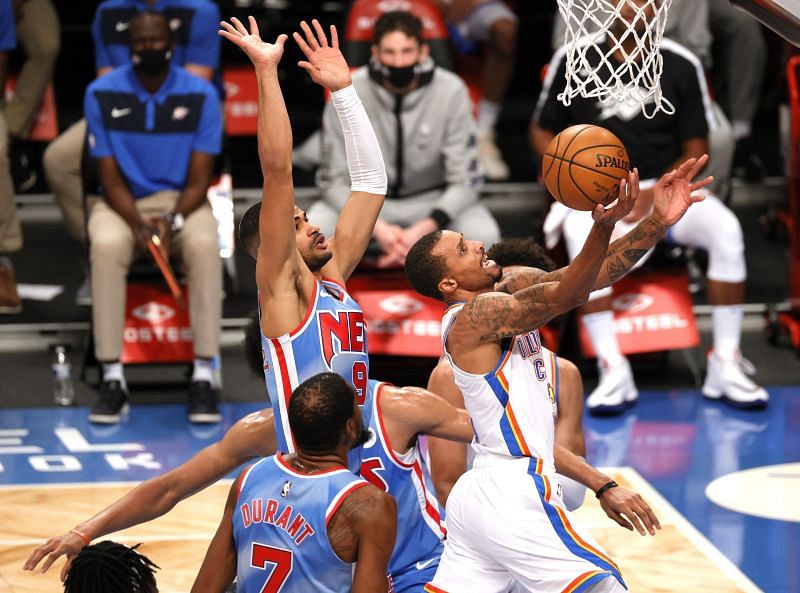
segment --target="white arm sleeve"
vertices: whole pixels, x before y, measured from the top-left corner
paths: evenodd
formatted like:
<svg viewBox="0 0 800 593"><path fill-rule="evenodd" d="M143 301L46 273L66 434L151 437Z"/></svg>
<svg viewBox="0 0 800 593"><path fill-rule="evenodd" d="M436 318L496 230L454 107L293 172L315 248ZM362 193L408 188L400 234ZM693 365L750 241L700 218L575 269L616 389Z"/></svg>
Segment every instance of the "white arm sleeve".
<svg viewBox="0 0 800 593"><path fill-rule="evenodd" d="M362 191L384 196L387 190L387 177L384 163L377 138L361 101L353 85L331 93L331 99L343 131L347 161L351 182L351 191Z"/></svg>

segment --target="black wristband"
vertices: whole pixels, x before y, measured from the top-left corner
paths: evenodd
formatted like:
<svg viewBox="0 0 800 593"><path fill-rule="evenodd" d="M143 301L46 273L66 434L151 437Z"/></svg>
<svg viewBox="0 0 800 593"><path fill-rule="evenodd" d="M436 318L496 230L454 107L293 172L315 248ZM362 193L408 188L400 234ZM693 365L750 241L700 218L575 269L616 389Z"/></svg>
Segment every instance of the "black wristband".
<svg viewBox="0 0 800 593"><path fill-rule="evenodd" d="M437 225L439 229L445 228L452 220L448 214L439 208L432 210L429 216L434 220Z"/></svg>
<svg viewBox="0 0 800 593"><path fill-rule="evenodd" d="M596 492L596 498L600 498L604 493L610 489L619 486L615 481L611 480L605 484L600 488Z"/></svg>

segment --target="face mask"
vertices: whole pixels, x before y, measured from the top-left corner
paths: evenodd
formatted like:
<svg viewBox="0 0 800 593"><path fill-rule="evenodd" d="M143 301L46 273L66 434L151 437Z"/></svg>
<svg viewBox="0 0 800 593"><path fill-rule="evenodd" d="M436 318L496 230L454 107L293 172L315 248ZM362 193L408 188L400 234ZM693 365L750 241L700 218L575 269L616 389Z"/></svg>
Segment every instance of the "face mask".
<svg viewBox="0 0 800 593"><path fill-rule="evenodd" d="M131 54L131 59L136 69L148 75L154 75L160 73L166 69L172 56L172 50L167 47L162 49L145 49Z"/></svg>
<svg viewBox="0 0 800 593"><path fill-rule="evenodd" d="M411 84L416 75L416 64L405 67L401 67L383 66L386 73L386 80L396 88L404 88Z"/></svg>

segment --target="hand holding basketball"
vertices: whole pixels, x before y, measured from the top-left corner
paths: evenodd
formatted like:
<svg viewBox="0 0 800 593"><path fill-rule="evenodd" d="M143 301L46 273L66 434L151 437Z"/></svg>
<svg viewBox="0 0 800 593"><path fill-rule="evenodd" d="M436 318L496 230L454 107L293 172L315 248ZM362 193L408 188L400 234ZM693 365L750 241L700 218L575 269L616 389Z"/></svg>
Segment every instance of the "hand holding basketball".
<svg viewBox="0 0 800 593"><path fill-rule="evenodd" d="M567 128L555 136L548 145L542 158L542 173L546 187L555 199L569 207L577 210L592 211L599 204L606 206L618 197L621 180L626 178L630 169L630 164L627 151L622 143L614 134L599 126L581 124Z"/></svg>
<svg viewBox="0 0 800 593"><path fill-rule="evenodd" d="M663 175L656 184L654 188L653 207L653 216L659 224L668 227L674 225L685 213L692 204L704 200L704 194L694 193L713 182L713 176L708 176L699 181L693 182L693 178L701 171L708 161L708 155L704 154L699 159L691 158L680 165L677 169Z"/></svg>
<svg viewBox="0 0 800 593"><path fill-rule="evenodd" d="M599 225L612 227L620 220L626 217L632 210L639 195L639 185L638 170L634 168L634 170L628 174L628 178L620 180L619 191L619 196L616 203L611 207L607 208L598 204L595 208L592 214L593 220Z"/></svg>

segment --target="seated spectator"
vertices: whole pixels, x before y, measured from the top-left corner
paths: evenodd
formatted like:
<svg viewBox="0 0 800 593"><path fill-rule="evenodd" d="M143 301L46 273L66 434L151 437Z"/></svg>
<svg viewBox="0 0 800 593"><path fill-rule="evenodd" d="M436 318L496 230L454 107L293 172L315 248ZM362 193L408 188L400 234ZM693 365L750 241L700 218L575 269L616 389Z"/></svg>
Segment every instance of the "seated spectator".
<svg viewBox="0 0 800 593"><path fill-rule="evenodd" d="M154 570L159 568L150 559L136 551L140 544L132 547L106 540L83 548L72 561L64 582L64 593L158 593Z"/></svg>
<svg viewBox="0 0 800 593"><path fill-rule="evenodd" d="M12 96L5 108L8 130L10 158L12 165L12 174L16 189L21 192L27 191L35 185L37 178L35 170L31 168L26 155L18 149L18 142L28 136L46 89L51 80L56 61L60 50L60 23L54 7L50 0L12 0L16 8L16 27L18 39L24 51L26 58L19 72Z"/></svg>
<svg viewBox="0 0 800 593"><path fill-rule="evenodd" d="M167 16L175 46L171 60L172 65L183 67L192 74L211 81L219 71L220 40L217 31L220 18L217 5L209 0L104 0L97 8L92 24L97 76L103 76L118 67L130 65L131 58L128 43L129 20L144 7L162 11ZM48 146L43 159L45 174L56 203L61 210L67 229L72 237L82 243L86 241L86 229L83 205L82 162L86 132L86 120L81 119L65 131ZM91 304L90 289L86 281L78 291L77 300L80 305Z"/></svg>
<svg viewBox="0 0 800 593"><path fill-rule="evenodd" d="M388 193L373 235L383 253L378 260L379 267L402 266L408 249L418 238L438 228L449 228L480 239L489 246L500 239L499 227L487 208L479 203L479 189L482 181L478 160L475 129L467 89L459 77L435 65L429 56L428 46L422 41L422 22L409 12L386 12L377 20L370 64L359 69L353 75L353 83L375 130L386 165L388 178ZM328 102L323 115L323 161L317 178L323 199L310 206L308 217L328 236L333 234L339 214L350 192L350 182L342 133L333 106Z"/></svg>
<svg viewBox="0 0 800 593"><path fill-rule="evenodd" d="M623 103L601 104L598 100L575 97L567 108L556 98L565 86L565 50L560 50L554 55L533 117L531 136L534 149L540 157L555 134L576 123L592 123L605 127L618 136L628 150L632 165L639 168L642 191L636 206L625 222L634 223L647 214L652 204L652 186L657 178L688 158L700 156L708 151L708 134L714 123L702 65L687 49L665 38L661 46L663 65L661 84L663 95L676 107L674 116L659 112L651 119L645 118L641 107ZM705 249L709 255L707 294L713 309L713 350L709 355L703 393L707 398L720 399L739 407L763 408L768 402L768 393L748 378L743 370L747 365L739 352L746 273L742 228L736 216L715 195L707 195L705 201L696 204L666 235L673 243ZM600 383L587 400L588 411L596 413L620 411L637 400L638 394L628 361L620 352L615 334L609 289L594 292L584 309L583 324L598 355ZM592 224L591 213L575 211L555 202L545 222L545 231L562 231L570 258L578 255ZM634 7L626 0L610 33L620 38L626 22L634 22ZM635 42L630 35L621 44L630 56ZM605 52L610 50L607 39L595 40ZM638 18L636 35L642 36L645 22ZM612 61L621 61L619 50L612 54ZM599 62L599 52L586 54ZM651 5L646 18L654 18Z"/></svg>
<svg viewBox="0 0 800 593"><path fill-rule="evenodd" d="M188 279L190 316L194 339L195 364L189 394L189 419L193 422L217 422L220 418L217 408L218 391L212 376L212 358L218 355L222 291L222 266L217 247L217 225L206 197L213 170L214 155L220 152L222 129L221 112L216 89L208 82L169 62L174 48L167 19L162 13L143 11L130 20L130 49L133 66L120 67L89 85L84 100L90 152L97 165L103 200L92 200L88 224L90 246L95 354L103 369L100 395L88 418L95 423L116 423L127 406L128 392L120 360L124 322L126 277L135 253L144 251L154 232L158 234L167 252L174 244L185 267Z"/></svg>
<svg viewBox="0 0 800 593"><path fill-rule="evenodd" d="M477 118L479 159L487 178L491 180L506 180L509 176L509 169L495 143L495 126L502 106L502 102L514 71L518 23L517 17L504 1L498 0L435 0L449 25L456 50L460 52L471 52L475 44L482 44L484 51L481 78L481 88L482 96L479 102Z"/></svg>
<svg viewBox="0 0 800 593"><path fill-rule="evenodd" d="M23 308L17 290L13 266L9 254L22 250L22 230L15 203L15 194L11 176L8 155L8 129L3 110L0 109L0 314L18 313ZM16 37L11 0L0 0L0 89L4 89L5 85L8 59L8 52L16 47Z"/></svg>

